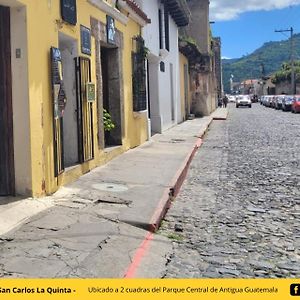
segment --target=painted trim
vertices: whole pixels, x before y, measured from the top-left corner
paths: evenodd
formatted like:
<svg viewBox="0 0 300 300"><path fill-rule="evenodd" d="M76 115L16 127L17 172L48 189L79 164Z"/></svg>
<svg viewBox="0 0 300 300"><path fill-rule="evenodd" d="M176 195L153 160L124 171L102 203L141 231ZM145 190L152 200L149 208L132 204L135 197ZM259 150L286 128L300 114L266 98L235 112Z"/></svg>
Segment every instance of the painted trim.
<svg viewBox="0 0 300 300"><path fill-rule="evenodd" d="M135 12L124 0L120 0L118 3L118 5L129 13L129 17L136 22L141 26L143 27L147 25L148 23Z"/></svg>
<svg viewBox="0 0 300 300"><path fill-rule="evenodd" d="M87 0L88 2L89 3L94 6L100 10L113 17L124 25L128 25L127 24L129 20L130 19L116 9L111 6L102 0Z"/></svg>

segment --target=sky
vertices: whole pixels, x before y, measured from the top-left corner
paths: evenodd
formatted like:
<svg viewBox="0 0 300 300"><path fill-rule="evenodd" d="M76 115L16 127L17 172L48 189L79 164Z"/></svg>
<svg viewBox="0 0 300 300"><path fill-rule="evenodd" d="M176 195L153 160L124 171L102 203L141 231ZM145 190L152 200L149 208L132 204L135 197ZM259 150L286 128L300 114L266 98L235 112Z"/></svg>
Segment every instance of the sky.
<svg viewBox="0 0 300 300"><path fill-rule="evenodd" d="M262 46L265 42L285 40L290 37L290 32L280 33L276 33L275 30L289 29L293 27L294 33L300 33L300 0L210 0L210 21L216 22L211 25L213 36L217 36L221 37L222 45L222 58L238 58L251 53L258 48Z"/></svg>

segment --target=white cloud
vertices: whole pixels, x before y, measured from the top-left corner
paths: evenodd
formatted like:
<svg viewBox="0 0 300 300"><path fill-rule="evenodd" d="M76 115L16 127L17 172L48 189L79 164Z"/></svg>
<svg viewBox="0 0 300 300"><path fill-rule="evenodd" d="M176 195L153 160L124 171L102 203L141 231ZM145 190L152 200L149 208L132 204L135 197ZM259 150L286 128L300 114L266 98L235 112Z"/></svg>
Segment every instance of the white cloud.
<svg viewBox="0 0 300 300"><path fill-rule="evenodd" d="M241 13L249 11L268 10L279 9L287 7L294 5L300 5L300 0L249 0L245 1L235 0L210 0L210 19L214 21L220 21L231 20L237 18Z"/></svg>

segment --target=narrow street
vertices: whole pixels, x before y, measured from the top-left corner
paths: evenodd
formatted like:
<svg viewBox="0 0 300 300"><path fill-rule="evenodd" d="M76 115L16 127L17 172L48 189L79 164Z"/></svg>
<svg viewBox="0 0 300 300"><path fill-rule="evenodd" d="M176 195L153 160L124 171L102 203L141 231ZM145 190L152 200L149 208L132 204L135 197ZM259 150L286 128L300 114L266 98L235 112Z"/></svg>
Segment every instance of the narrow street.
<svg viewBox="0 0 300 300"><path fill-rule="evenodd" d="M186 181L163 222L159 234L172 240L173 245L172 252L168 253L164 278L180 278L265 277L272 278L300 276L300 120L300 116L287 112L278 111L254 104L251 109L245 108L236 109L234 104L230 104L229 117L226 121L217 121L212 124L202 146L192 162Z"/></svg>

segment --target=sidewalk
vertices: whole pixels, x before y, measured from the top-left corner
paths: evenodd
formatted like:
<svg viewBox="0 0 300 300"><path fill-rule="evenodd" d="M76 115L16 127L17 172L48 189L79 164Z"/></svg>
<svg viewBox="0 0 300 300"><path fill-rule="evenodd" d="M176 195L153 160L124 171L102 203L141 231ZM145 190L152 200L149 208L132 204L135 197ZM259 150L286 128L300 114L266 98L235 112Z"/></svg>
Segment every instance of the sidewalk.
<svg viewBox="0 0 300 300"><path fill-rule="evenodd" d="M153 137L150 141L121 155L104 166L95 169L75 182L62 188L52 196L39 199L26 199L7 204L0 205L0 277L96 277L100 278L131 277L134 268L145 253L146 243L151 240L151 235L159 225L171 200L178 192L194 153L201 144L201 139L213 119L227 119L228 109L218 109L210 116L187 121Z"/></svg>

